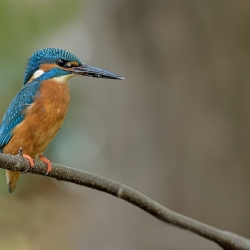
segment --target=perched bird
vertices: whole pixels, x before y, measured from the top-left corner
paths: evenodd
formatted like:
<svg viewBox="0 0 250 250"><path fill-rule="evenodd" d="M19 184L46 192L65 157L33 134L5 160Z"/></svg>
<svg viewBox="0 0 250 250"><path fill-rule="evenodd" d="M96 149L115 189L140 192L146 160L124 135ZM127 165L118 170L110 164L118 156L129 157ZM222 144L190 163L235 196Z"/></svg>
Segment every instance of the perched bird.
<svg viewBox="0 0 250 250"><path fill-rule="evenodd" d="M34 52L28 61L26 70L23 81L23 87L13 99L4 116L0 128L0 152L7 154L17 154L22 147L23 155L30 163L30 167L34 167L34 160L38 158L47 164L47 173L51 172L51 162L43 156L43 152L54 137L63 123L68 107L70 98L70 94L68 86L68 80L73 77L78 75L101 78L124 80L122 76L84 64L74 55L67 51L55 48L47 48ZM6 170L6 178L9 192L14 191L19 177L21 173L17 171L10 171Z"/></svg>

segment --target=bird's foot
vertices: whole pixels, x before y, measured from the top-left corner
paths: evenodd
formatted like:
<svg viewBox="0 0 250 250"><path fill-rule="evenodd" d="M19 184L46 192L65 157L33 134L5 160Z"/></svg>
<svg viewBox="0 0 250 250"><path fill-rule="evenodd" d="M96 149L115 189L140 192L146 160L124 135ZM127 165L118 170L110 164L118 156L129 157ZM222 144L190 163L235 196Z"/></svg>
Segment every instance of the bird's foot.
<svg viewBox="0 0 250 250"><path fill-rule="evenodd" d="M27 172L33 168L35 164L34 165L34 161L31 156L24 154L23 155L23 150L20 146L18 153L18 155L19 155L26 159L27 160L28 160L30 166L25 170L21 173L25 173Z"/></svg>
<svg viewBox="0 0 250 250"><path fill-rule="evenodd" d="M39 159L44 162L47 166L47 170L45 174L46 175L51 172L52 168L52 164L51 164L50 160L49 160L45 157L42 155L38 155Z"/></svg>

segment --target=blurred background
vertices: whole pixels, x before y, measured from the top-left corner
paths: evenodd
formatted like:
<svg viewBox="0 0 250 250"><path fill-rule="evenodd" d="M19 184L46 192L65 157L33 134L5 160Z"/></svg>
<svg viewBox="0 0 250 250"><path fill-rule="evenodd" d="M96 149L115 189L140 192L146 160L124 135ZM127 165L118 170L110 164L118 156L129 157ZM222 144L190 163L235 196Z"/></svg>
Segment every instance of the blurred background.
<svg viewBox="0 0 250 250"><path fill-rule="evenodd" d="M45 153L51 161L98 174L123 183L147 195L170 209L217 227L250 237L250 97L250 76L249 72L250 44L250 2L246 0L237 1L217 0L188 1L182 0L163 1L159 0L102 0L68 1L64 0L28 1L0 0L0 87L0 115L3 116L9 104L21 87L27 60L35 50L47 47L63 48L75 54L85 63L126 76L124 81L101 80L94 78L80 77L70 80L71 103L65 123ZM132 205L106 194L75 185L33 175L22 175L14 193L8 195L4 169L0 172L0 249L100 249L104 250L129 249L174 249L215 250L220 248L214 244L190 233L162 223Z"/></svg>

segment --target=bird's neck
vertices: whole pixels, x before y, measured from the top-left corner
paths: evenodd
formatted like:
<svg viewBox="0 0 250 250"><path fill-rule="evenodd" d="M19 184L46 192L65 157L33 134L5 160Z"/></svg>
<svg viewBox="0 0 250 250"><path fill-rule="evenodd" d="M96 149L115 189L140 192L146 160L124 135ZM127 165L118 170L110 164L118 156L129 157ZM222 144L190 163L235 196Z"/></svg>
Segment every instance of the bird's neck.
<svg viewBox="0 0 250 250"><path fill-rule="evenodd" d="M56 77L51 79L42 81L40 88L40 93L39 98L42 98L44 102L50 104L48 105L53 104L52 106L63 106L65 110L66 108L67 110L70 98L70 93L67 81L59 81Z"/></svg>
<svg viewBox="0 0 250 250"><path fill-rule="evenodd" d="M59 76L52 78L52 80L60 84L67 84L69 79L70 79L76 75L72 74L69 74L71 75L65 75Z"/></svg>

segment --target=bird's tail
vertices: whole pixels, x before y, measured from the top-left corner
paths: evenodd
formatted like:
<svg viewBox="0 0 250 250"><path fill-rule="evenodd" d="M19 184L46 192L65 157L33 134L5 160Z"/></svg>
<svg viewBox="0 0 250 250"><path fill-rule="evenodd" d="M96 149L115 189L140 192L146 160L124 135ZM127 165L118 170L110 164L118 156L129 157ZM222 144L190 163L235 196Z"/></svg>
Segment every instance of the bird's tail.
<svg viewBox="0 0 250 250"><path fill-rule="evenodd" d="M8 185L8 189L9 193L13 192L16 186L18 180L21 173L22 172L16 171L12 171L6 170L6 180Z"/></svg>

